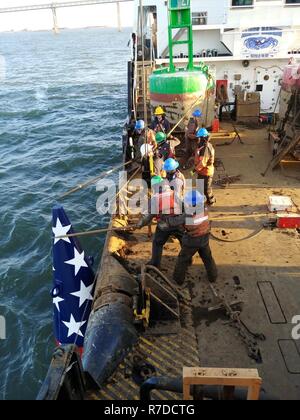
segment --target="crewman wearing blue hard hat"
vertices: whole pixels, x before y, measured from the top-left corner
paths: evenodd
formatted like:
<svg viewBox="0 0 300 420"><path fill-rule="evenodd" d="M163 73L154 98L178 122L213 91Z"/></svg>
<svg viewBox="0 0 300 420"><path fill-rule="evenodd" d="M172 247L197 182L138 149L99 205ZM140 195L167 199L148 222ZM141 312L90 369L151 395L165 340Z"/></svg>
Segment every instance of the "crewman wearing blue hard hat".
<svg viewBox="0 0 300 420"><path fill-rule="evenodd" d="M191 208L190 207L204 206L206 202L206 197L198 191L194 189L187 192L186 193L184 199L184 201L185 207Z"/></svg>
<svg viewBox="0 0 300 420"><path fill-rule="evenodd" d="M175 193L177 198L182 199L183 197L184 192L185 188L185 178L184 176L179 169L179 162L172 158L170 158L166 160L164 164L163 169L166 173L166 180L168 181L171 188Z"/></svg>
<svg viewBox="0 0 300 420"><path fill-rule="evenodd" d="M153 146L153 149L156 145L155 138L155 134L151 129L147 129L147 134L146 133L146 129L145 122L142 120L137 120L134 127L133 140L135 155L135 160L140 161L141 161L142 157L140 151L143 144L147 143ZM147 135L147 142L146 143L145 139Z"/></svg>
<svg viewBox="0 0 300 420"><path fill-rule="evenodd" d="M195 154L194 162L195 166L195 171L198 175L198 179L203 180L203 187L204 193L207 199L207 203L211 206L215 204L216 200L212 189L214 172L215 150L213 146L210 142L210 134L206 128L201 128L197 131L196 135L198 139L198 145Z"/></svg>
<svg viewBox="0 0 300 420"><path fill-rule="evenodd" d="M170 158L166 160L164 164L164 170L168 172L172 172L177 170L179 167L179 162L172 158Z"/></svg>
<svg viewBox="0 0 300 420"><path fill-rule="evenodd" d="M175 227L169 226L172 225L171 220L175 218L177 215L182 213L182 200L177 200L176 197L175 192L170 186L166 179L164 179L158 176L154 176L151 181L151 185L153 193L150 203L150 207L148 213L143 215L137 224L137 228L141 228L150 224L155 217L157 221L157 226L152 245L152 257L148 264L159 268L160 266L163 253L163 248L172 235L181 242L184 230L182 226ZM166 161L167 167L170 162Z"/></svg>
<svg viewBox="0 0 300 420"><path fill-rule="evenodd" d="M138 227L149 225L155 216L158 221L158 223L153 242L152 251L152 258L149 264L158 267L160 266L164 246L171 236L175 236L180 242L183 234L183 227L170 227L168 224L171 219L182 213L182 205L185 187L185 180L184 176L179 170L179 162L172 158L169 158L164 161L163 170L167 175L164 179L157 176L153 178L151 183L153 194L151 201L151 210L149 215L142 217L138 224Z"/></svg>
<svg viewBox="0 0 300 420"><path fill-rule="evenodd" d="M135 125L135 129L140 135L141 133L145 128L145 122L142 120L137 120Z"/></svg>
<svg viewBox="0 0 300 420"><path fill-rule="evenodd" d="M190 119L186 128L185 137L185 147L186 151L185 160L185 164L187 167L189 159L193 156L194 156L197 145L197 138L196 134L198 130L201 126L201 122L202 112L200 109L195 109Z"/></svg>
<svg viewBox="0 0 300 420"><path fill-rule="evenodd" d="M216 264L213 258L209 243L210 225L208 213L207 209L205 205L206 201L205 195L196 190L190 190L185 194L184 201L184 213L174 218L167 221L170 227L183 227L185 231L182 240L182 248L177 260L173 276L174 281L179 285L183 285L186 275L187 270L195 254L198 253L202 260L206 270L209 282L215 282L218 276L218 272Z"/></svg>
<svg viewBox="0 0 300 420"><path fill-rule="evenodd" d="M203 262L210 282L215 282L218 276L218 272L216 264L213 258L209 243L210 233L210 225L208 212L206 206L205 208L206 197L197 190L192 190L186 193L184 201L185 213L185 232L182 243L182 248L177 261L174 272L174 279L178 284L182 284L184 282L186 274L191 258L198 253Z"/></svg>
<svg viewBox="0 0 300 420"><path fill-rule="evenodd" d="M202 116L203 115L201 110L200 109L196 109L193 113L194 114L192 114L194 118L201 118Z"/></svg>
<svg viewBox="0 0 300 420"><path fill-rule="evenodd" d="M196 136L198 138L209 138L209 133L207 129L203 127L201 128L198 130L197 129Z"/></svg>

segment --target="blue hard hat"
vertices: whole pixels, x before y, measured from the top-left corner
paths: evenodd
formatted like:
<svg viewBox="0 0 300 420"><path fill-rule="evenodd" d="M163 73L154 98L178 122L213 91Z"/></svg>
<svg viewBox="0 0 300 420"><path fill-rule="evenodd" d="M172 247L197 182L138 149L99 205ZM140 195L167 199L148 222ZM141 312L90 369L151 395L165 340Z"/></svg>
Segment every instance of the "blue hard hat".
<svg viewBox="0 0 300 420"><path fill-rule="evenodd" d="M193 113L192 115L194 116L192 117L199 118L203 115L200 109L196 109Z"/></svg>
<svg viewBox="0 0 300 420"><path fill-rule="evenodd" d="M196 190L191 190L187 192L184 199L184 204L188 206L194 206L192 207L203 205L206 201L206 197L198 191Z"/></svg>
<svg viewBox="0 0 300 420"><path fill-rule="evenodd" d="M209 133L206 128L202 128L198 130L196 134L197 137L209 137Z"/></svg>
<svg viewBox="0 0 300 420"><path fill-rule="evenodd" d="M175 171L179 167L179 163L175 160L172 158L170 158L166 160L164 164L163 169L164 170L167 172Z"/></svg>
<svg viewBox="0 0 300 420"><path fill-rule="evenodd" d="M144 130L145 128L145 122L142 120L138 120L137 122L136 120L135 129L138 130Z"/></svg>

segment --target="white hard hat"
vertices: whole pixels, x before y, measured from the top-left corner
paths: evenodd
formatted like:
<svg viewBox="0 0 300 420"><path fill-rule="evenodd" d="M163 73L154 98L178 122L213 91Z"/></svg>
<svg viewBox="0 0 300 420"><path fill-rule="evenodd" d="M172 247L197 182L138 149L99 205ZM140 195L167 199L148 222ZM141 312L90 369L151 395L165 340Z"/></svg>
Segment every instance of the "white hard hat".
<svg viewBox="0 0 300 420"><path fill-rule="evenodd" d="M142 156L143 157L147 156L153 153L153 146L149 144L143 144L140 149L140 152Z"/></svg>

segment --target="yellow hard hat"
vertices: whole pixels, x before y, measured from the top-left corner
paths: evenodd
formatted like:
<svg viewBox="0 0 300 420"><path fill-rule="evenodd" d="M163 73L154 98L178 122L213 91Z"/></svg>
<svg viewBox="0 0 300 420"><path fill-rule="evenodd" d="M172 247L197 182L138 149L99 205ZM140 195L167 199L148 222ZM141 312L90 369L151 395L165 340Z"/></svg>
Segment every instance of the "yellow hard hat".
<svg viewBox="0 0 300 420"><path fill-rule="evenodd" d="M158 116L160 115L164 115L165 113L165 112L161 106L160 106L156 108L155 111L154 115Z"/></svg>

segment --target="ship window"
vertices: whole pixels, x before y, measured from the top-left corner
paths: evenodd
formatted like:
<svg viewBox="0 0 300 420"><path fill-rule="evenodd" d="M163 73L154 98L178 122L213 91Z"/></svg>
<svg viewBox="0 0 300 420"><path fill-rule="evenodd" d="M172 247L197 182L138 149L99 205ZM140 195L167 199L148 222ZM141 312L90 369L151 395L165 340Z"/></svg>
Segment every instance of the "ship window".
<svg viewBox="0 0 300 420"><path fill-rule="evenodd" d="M285 3L288 4L299 4L300 6L300 0L286 0Z"/></svg>
<svg viewBox="0 0 300 420"><path fill-rule="evenodd" d="M254 2L254 0L232 0L232 6L234 7L249 6L253 6Z"/></svg>
<svg viewBox="0 0 300 420"><path fill-rule="evenodd" d="M208 16L207 12L194 12L196 13L192 13L192 21L193 25L206 25L207 23Z"/></svg>

